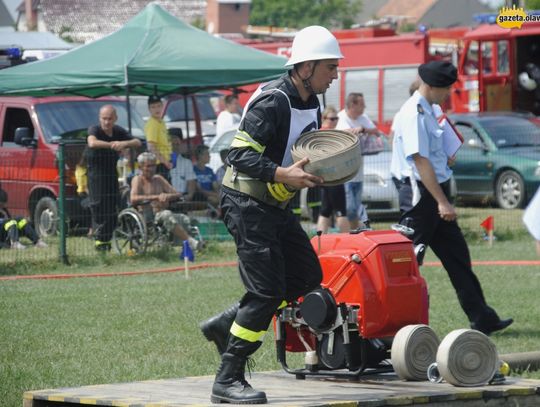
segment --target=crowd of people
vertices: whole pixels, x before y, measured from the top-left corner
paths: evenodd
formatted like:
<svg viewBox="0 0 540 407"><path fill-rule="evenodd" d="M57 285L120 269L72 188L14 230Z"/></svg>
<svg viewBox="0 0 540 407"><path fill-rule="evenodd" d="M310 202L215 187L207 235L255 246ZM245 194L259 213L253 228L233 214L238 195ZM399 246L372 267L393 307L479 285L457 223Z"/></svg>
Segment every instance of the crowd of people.
<svg viewBox="0 0 540 407"><path fill-rule="evenodd" d="M176 238L188 242L192 249L201 248L201 243L187 233L179 216L168 209L170 200L206 203L216 213L218 208L219 184L215 172L208 166L209 158L208 146L197 145L193 154L189 152L180 129L168 130L162 118L163 103L159 97L151 95L148 99L148 108L150 115L145 127L146 146L147 150L134 157L132 152L143 149L140 140L129 135L126 130L116 125L117 117L114 107L110 105L103 106L99 113L99 124L91 127L88 132L87 144L76 170L78 190L82 206L89 209L91 216L91 234L95 241L95 250L108 251L111 247L111 238L116 225L119 210L128 203L144 212L143 206L150 205L153 221L163 225ZM235 97L228 97L229 105L234 105ZM226 114L232 115L230 107ZM123 185L118 184L120 179Z"/></svg>

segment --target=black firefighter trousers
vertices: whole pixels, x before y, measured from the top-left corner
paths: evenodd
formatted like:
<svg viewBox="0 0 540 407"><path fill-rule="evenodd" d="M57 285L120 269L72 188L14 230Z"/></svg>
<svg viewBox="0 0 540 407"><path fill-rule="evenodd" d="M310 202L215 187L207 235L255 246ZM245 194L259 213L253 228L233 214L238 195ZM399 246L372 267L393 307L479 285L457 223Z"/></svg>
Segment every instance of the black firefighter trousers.
<svg viewBox="0 0 540 407"><path fill-rule="evenodd" d="M322 272L318 258L306 234L295 215L288 209L283 210L263 203L223 186L221 198L221 207L225 224L236 242L240 275L246 290L241 300L239 309L229 337L227 352L243 357L249 356L259 348L273 316L284 300L289 302L320 286L322 278Z"/></svg>

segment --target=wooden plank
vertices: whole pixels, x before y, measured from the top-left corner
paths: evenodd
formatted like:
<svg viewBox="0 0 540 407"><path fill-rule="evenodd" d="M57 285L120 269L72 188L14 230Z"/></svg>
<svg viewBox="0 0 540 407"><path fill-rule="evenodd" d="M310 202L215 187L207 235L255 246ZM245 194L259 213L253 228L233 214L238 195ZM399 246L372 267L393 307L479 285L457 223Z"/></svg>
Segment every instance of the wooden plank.
<svg viewBox="0 0 540 407"><path fill-rule="evenodd" d="M301 407L365 407L415 405L444 407L457 405L464 406L485 406L488 401L490 406L506 405L535 406L540 405L540 380L533 380L509 377L504 384L469 388L453 386L447 383L407 382L398 379L395 375L390 373L366 376L361 376L358 381L331 378L309 377L305 380L297 380L291 375L280 371L256 373L249 380L253 387L266 392L270 404L280 406ZM212 406L209 400L214 376L169 379L54 389L26 392L24 398L23 407L53 407L81 405L140 407L161 407Z"/></svg>

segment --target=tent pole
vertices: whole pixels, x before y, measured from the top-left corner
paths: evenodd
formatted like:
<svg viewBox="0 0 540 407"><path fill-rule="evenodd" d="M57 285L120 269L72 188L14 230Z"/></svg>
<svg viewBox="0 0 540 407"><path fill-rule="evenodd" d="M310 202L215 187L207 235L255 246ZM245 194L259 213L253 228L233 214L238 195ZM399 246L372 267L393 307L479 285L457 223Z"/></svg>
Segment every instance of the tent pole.
<svg viewBox="0 0 540 407"><path fill-rule="evenodd" d="M124 76L126 87L126 104L127 112L128 130L130 137L132 134L131 113L130 105L129 82L128 71L128 67L125 63L124 68Z"/></svg>
<svg viewBox="0 0 540 407"><path fill-rule="evenodd" d="M127 114L128 128L128 132L131 136L132 132L131 113L130 104L130 100L129 85L126 85L126 104Z"/></svg>
<svg viewBox="0 0 540 407"><path fill-rule="evenodd" d="M128 133L131 137L132 135L132 128L131 117L130 100L129 85L126 80L126 105L127 113L128 129ZM133 150L132 148L129 148L129 163L131 167L133 174L135 167L135 161L136 157L134 157Z"/></svg>
<svg viewBox="0 0 540 407"><path fill-rule="evenodd" d="M188 153L191 158L191 154L190 133L189 127L188 106L188 94L186 91L183 93L184 97L184 108L186 127L187 147Z"/></svg>

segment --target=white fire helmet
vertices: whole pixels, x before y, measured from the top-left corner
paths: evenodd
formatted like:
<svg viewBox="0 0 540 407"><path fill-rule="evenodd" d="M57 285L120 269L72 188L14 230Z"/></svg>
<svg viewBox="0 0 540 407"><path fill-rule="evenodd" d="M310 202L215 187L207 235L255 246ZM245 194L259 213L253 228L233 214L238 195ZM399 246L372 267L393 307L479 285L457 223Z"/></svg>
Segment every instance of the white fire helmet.
<svg viewBox="0 0 540 407"><path fill-rule="evenodd" d="M308 26L297 33L293 41L291 52L291 56L284 66L292 66L300 62L330 59L339 59L343 58L338 42L334 35L328 30L321 26Z"/></svg>
<svg viewBox="0 0 540 407"><path fill-rule="evenodd" d="M537 86L537 84L535 80L531 78L527 72L522 72L518 77L520 85L525 89L531 91L535 90Z"/></svg>

